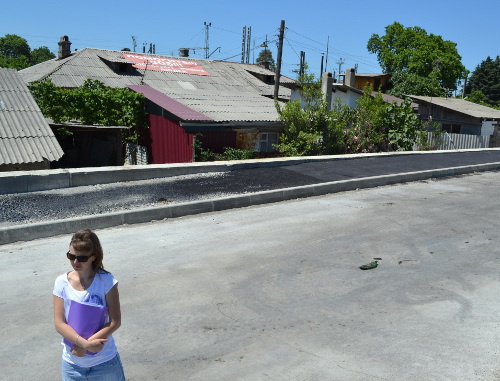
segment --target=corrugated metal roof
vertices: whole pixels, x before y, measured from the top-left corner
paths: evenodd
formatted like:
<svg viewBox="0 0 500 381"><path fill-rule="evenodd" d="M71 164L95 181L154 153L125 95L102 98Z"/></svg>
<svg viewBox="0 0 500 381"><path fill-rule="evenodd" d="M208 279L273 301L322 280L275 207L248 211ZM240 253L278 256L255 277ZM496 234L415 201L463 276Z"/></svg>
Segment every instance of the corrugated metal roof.
<svg viewBox="0 0 500 381"><path fill-rule="evenodd" d="M164 109L167 110L181 119L186 120L196 120L211 121L211 118L200 113L167 96L166 95L151 87L146 85L131 85L127 86L132 90L143 94L145 97Z"/></svg>
<svg viewBox="0 0 500 381"><path fill-rule="evenodd" d="M17 164L43 162L45 158L50 161L58 161L64 154L58 142L23 80L15 69L0 68L0 164Z"/></svg>
<svg viewBox="0 0 500 381"><path fill-rule="evenodd" d="M252 73L269 76L274 76L273 72L257 65L220 61L174 57L136 53L151 59L196 62L208 75L203 75L147 70L137 68L128 72L115 71L110 63L130 62L123 59L123 53L131 53L87 48L72 53L70 57L62 60L55 59L20 71L21 76L27 81L40 80L47 77L52 79L53 83L62 87L81 87L87 78L96 79L111 87L125 87L144 84L159 91L187 107L216 121L245 121L249 122L276 121L278 116L272 99L274 92L274 85L265 83ZM292 91L284 86L279 87L279 98L289 99ZM282 76L279 83L286 84L295 83L292 79Z"/></svg>
<svg viewBox="0 0 500 381"><path fill-rule="evenodd" d="M412 99L424 101L436 105L474 117L484 119L491 119L500 120L500 110L498 110L461 99L420 96L409 95Z"/></svg>
<svg viewBox="0 0 500 381"><path fill-rule="evenodd" d="M279 116L276 110L275 104L273 99L258 94L247 92L232 92L213 90L198 91L194 90L187 90L178 88L174 89L161 87L157 89L162 93L188 107L208 117L217 122L273 122L277 121Z"/></svg>

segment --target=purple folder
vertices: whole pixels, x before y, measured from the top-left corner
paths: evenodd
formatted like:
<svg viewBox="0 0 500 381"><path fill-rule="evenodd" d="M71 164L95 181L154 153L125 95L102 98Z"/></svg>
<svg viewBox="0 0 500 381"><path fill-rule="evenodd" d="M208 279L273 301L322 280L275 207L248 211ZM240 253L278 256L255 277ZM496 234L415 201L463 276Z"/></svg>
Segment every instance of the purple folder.
<svg viewBox="0 0 500 381"><path fill-rule="evenodd" d="M106 307L88 303L82 303L72 300L71 301L67 322L77 333L79 335L85 339L87 339L102 328L104 326L107 316L108 308ZM64 343L71 348L74 344L66 339L63 339ZM94 355L94 353L87 351L86 355Z"/></svg>

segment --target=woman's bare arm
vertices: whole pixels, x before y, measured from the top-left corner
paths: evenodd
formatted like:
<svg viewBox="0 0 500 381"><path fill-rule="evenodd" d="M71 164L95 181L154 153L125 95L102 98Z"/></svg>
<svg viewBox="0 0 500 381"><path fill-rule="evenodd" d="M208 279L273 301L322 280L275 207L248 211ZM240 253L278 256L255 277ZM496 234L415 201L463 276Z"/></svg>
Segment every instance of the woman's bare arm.
<svg viewBox="0 0 500 381"><path fill-rule="evenodd" d="M121 323L121 312L119 296L118 287L116 283L106 295L106 301L108 309L109 321L104 327L89 338L89 340L96 339L104 339L108 337L113 333L120 327Z"/></svg>

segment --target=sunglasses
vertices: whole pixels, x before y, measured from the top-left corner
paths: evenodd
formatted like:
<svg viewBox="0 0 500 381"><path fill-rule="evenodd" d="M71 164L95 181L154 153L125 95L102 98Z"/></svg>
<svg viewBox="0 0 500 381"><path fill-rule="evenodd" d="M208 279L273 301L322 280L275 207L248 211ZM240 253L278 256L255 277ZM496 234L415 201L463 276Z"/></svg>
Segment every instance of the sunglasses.
<svg viewBox="0 0 500 381"><path fill-rule="evenodd" d="M66 255L69 260L74 261L76 258L78 261L79 262L86 262L95 254L93 254L89 256L76 255L72 254L69 252L68 251Z"/></svg>

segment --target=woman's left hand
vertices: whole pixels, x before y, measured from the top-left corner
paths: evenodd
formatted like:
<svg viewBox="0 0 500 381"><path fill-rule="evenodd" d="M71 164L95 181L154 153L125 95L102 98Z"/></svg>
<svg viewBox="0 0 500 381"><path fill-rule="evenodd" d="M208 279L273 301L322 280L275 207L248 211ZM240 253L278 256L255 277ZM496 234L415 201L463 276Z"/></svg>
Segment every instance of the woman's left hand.
<svg viewBox="0 0 500 381"><path fill-rule="evenodd" d="M86 350L76 345L74 345L71 350L71 353L76 356L79 357L84 357L86 353Z"/></svg>

